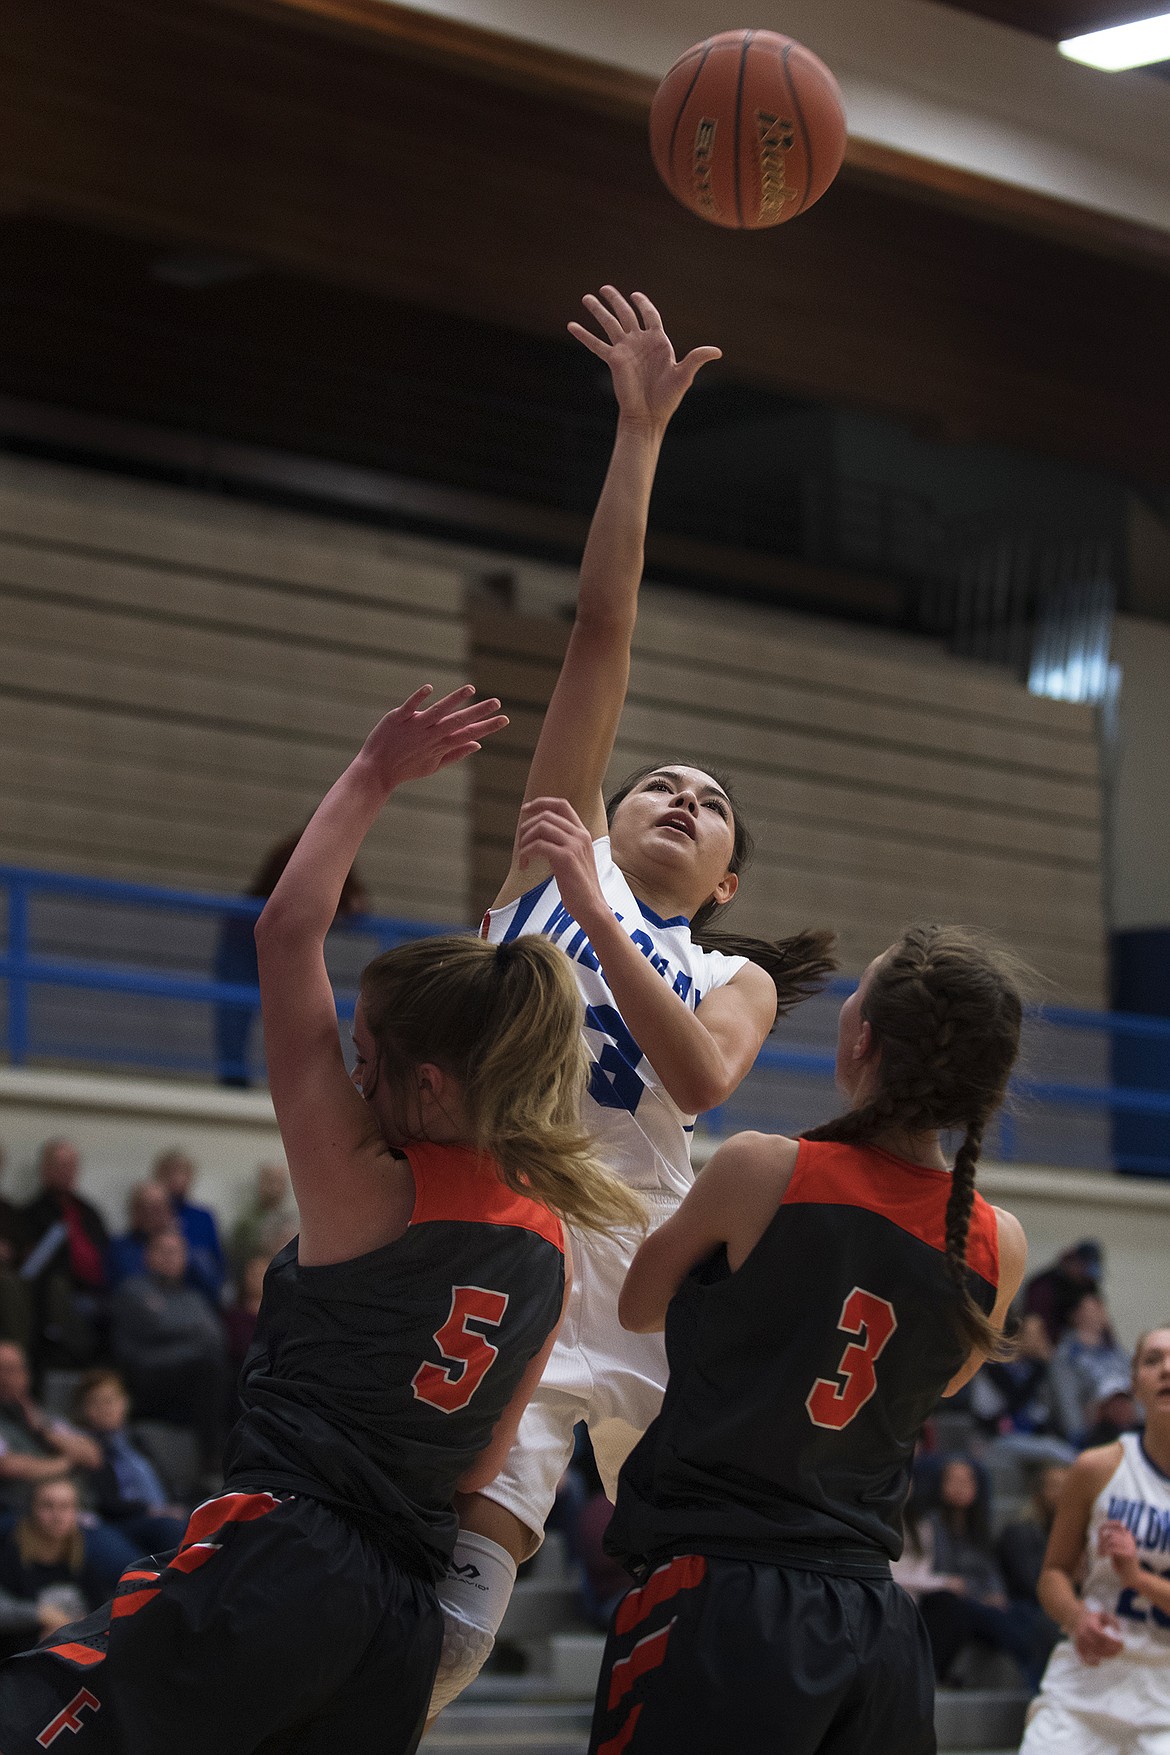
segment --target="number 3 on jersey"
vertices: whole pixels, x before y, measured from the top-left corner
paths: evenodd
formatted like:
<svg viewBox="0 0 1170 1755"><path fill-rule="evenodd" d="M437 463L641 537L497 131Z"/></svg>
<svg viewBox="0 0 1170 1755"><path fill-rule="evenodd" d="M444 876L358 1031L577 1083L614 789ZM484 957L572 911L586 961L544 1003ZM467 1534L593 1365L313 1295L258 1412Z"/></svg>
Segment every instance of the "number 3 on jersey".
<svg viewBox="0 0 1170 1755"><path fill-rule="evenodd" d="M874 1365L897 1327L894 1309L888 1301L856 1286L844 1300L838 1327L844 1334L862 1337L846 1345L836 1370L843 1382L818 1377L805 1400L811 1422L816 1426L839 1431L848 1425L874 1394L877 1386Z"/></svg>
<svg viewBox="0 0 1170 1755"><path fill-rule="evenodd" d="M414 1396L445 1413L452 1413L467 1406L500 1351L479 1330L467 1327L470 1321L497 1328L508 1306L508 1295L475 1286L453 1287L449 1316L432 1337L447 1364L443 1367L424 1361L411 1380Z"/></svg>

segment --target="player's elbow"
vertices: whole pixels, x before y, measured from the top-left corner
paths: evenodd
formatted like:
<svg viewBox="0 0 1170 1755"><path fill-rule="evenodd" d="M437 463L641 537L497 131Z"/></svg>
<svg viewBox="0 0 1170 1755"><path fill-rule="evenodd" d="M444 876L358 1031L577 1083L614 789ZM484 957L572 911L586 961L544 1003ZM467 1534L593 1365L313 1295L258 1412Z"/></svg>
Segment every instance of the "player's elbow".
<svg viewBox="0 0 1170 1755"><path fill-rule="evenodd" d="M253 934L259 956L263 959L264 955L305 937L308 929L308 923L303 912L295 903L274 895L266 903L255 923Z"/></svg>
<svg viewBox="0 0 1170 1755"><path fill-rule="evenodd" d="M624 1286L618 1300L618 1316L621 1327L627 1332L639 1334L660 1331L664 1325L663 1313L656 1307L656 1302L635 1288L627 1290Z"/></svg>
<svg viewBox="0 0 1170 1755"><path fill-rule="evenodd" d="M740 1081L719 1061L713 1060L685 1071L668 1089L670 1096L685 1114L701 1115L719 1107L731 1097Z"/></svg>

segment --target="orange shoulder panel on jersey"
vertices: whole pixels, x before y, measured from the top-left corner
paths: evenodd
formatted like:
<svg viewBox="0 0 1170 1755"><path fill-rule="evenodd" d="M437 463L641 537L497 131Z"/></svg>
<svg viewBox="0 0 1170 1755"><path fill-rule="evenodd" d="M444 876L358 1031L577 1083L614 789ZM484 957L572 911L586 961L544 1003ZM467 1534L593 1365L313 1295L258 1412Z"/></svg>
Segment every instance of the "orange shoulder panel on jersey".
<svg viewBox="0 0 1170 1755"><path fill-rule="evenodd" d="M561 1220L539 1201L512 1191L502 1180L494 1159L467 1147L416 1141L403 1148L415 1180L415 1200L410 1225L441 1221L502 1225L527 1230L543 1237L564 1253L564 1235Z"/></svg>
<svg viewBox="0 0 1170 1755"><path fill-rule="evenodd" d="M874 1147L844 1144L840 1142L800 1140L796 1163L783 1204L816 1204L857 1207L879 1215L941 1252L945 1252L945 1215L950 1186L950 1173L910 1163ZM992 1286L999 1286L998 1230L993 1208L976 1192L968 1231L967 1264Z"/></svg>

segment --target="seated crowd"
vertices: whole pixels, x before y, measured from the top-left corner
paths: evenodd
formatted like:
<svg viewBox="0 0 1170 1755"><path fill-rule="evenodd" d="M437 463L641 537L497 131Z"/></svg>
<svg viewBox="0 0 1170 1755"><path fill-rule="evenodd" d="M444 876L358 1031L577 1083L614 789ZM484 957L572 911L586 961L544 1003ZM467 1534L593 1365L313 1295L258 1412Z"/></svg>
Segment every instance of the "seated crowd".
<svg viewBox="0 0 1170 1755"><path fill-rule="evenodd" d="M223 1442L234 1415L236 1373L252 1339L266 1266L298 1228L287 1173L280 1165L261 1166L252 1198L223 1245L216 1215L189 1199L197 1167L185 1153L172 1148L158 1157L151 1177L131 1190L126 1231L111 1237L100 1211L79 1192L81 1157L73 1143L59 1138L45 1143L38 1160L39 1192L23 1206L0 1197L0 1658L25 1648L109 1598L122 1571L144 1555L176 1546L192 1505L215 1489Z"/></svg>
<svg viewBox="0 0 1170 1755"><path fill-rule="evenodd" d="M260 1168L253 1195L224 1248L215 1214L189 1199L196 1168L185 1152L168 1149L128 1198L128 1228L111 1238L99 1211L77 1191L81 1165L77 1147L60 1138L46 1143L39 1158L40 1192L22 1208L0 1198L0 1656L24 1648L107 1597L122 1570L142 1555L175 1546L193 1499L215 1488L219 1454L233 1413L235 1376L253 1335L267 1263L297 1229L285 1170L271 1165ZM1020 1298L1016 1357L987 1365L927 1429L906 1514L906 1547L894 1574L917 1601L930 1637L939 1682L963 1682L977 1647L1006 1655L1027 1687L1035 1688L1057 1634L1035 1597L1047 1537L1068 1465L1078 1452L1138 1426L1128 1355L1117 1345L1101 1290L1103 1263L1099 1244L1084 1240L1031 1279ZM583 1426L549 1526L560 1527L581 1583L582 1616L600 1630L628 1581L602 1548L609 1512ZM32 1389L69 1374L70 1418L47 1410Z"/></svg>

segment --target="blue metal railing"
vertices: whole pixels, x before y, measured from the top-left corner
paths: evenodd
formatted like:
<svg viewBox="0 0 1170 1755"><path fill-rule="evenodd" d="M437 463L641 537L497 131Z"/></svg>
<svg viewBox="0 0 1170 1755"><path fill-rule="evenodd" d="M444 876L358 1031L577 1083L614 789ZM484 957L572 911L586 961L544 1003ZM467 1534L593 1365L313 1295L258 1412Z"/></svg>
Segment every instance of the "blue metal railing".
<svg viewBox="0 0 1170 1755"><path fill-rule="evenodd" d="M247 1028L261 1001L255 978L237 979L241 957L222 957L229 921L252 922L263 905L256 900L0 865L0 892L7 914L0 977L5 989L7 1061L112 1066L218 1076L224 1083L244 1084L260 1070L247 1056ZM997 1155L1170 1176L1170 1020L1050 1005L1028 1021L1032 1050L998 1119ZM830 1004L851 991L852 982L838 978L822 998L798 1009L765 1048L736 1096L705 1118L705 1128L718 1134L749 1126L795 1130L831 1114L834 1030ZM405 940L453 928L365 915L332 936L335 987L339 1017L352 1016L358 970L370 956ZM1145 1042L1164 1061L1166 1076L1152 1088L1115 1081L1116 1044L1130 1038ZM220 1024L237 1019L235 1047L225 1050ZM150 926L166 917L166 939L152 947ZM86 1019L83 995L101 1003ZM242 930L235 940L250 947L251 934ZM1043 1074L1027 1065L1038 1058L1044 1062ZM1139 1138L1121 1136L1137 1122Z"/></svg>

